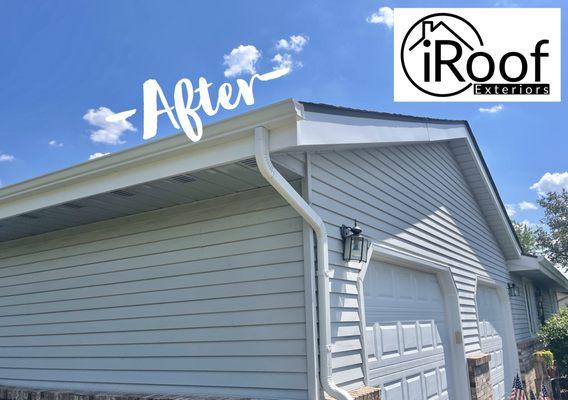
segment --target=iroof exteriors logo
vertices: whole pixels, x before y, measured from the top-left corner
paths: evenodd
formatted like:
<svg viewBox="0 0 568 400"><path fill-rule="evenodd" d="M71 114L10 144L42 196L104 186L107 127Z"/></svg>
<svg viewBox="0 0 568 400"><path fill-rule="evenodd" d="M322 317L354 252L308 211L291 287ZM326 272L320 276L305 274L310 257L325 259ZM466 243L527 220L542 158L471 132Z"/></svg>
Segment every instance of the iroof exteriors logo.
<svg viewBox="0 0 568 400"><path fill-rule="evenodd" d="M560 101L560 11L556 9L455 9L448 10L413 9L395 9L395 101L492 101L553 101ZM534 18L539 13L541 18Z"/></svg>

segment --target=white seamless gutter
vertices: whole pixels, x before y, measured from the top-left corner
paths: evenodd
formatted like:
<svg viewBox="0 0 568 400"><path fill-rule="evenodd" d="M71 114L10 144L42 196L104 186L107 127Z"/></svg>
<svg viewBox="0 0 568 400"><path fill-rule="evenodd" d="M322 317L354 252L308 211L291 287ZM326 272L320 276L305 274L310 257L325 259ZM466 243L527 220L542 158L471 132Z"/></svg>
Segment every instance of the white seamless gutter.
<svg viewBox="0 0 568 400"><path fill-rule="evenodd" d="M352 396L345 390L340 388L333 382L332 373L332 356L330 310L330 291L328 253L328 237L324 222L320 217L275 168L270 159L268 143L268 130L261 126L254 129L255 156L259 171L262 175L291 206L296 210L315 232L317 241L318 283L319 352L320 368L320 381L324 391L337 400L353 400Z"/></svg>

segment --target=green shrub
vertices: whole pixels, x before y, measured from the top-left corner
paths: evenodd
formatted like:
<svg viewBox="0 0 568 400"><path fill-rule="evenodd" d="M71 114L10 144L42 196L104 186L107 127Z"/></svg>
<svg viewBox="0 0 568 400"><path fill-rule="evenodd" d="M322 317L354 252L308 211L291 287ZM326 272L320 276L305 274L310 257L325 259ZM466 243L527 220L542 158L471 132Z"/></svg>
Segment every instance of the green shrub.
<svg viewBox="0 0 568 400"><path fill-rule="evenodd" d="M546 368L552 368L554 365L554 357L553 353L549 350L541 350L543 351L538 351L534 353L534 355L542 360Z"/></svg>
<svg viewBox="0 0 568 400"><path fill-rule="evenodd" d="M559 372L561 376L568 376L568 308L563 308L560 313L549 318L541 328L539 331L538 336L544 343L547 348L551 350L556 359Z"/></svg>

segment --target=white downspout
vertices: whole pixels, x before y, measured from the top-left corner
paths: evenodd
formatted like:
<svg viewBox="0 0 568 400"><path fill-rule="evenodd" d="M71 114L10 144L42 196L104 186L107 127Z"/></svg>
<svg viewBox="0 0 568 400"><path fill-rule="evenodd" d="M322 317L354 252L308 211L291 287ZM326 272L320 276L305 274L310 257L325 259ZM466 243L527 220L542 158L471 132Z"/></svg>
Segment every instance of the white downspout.
<svg viewBox="0 0 568 400"><path fill-rule="evenodd" d="M268 130L264 127L257 127L254 132L255 152L256 163L261 174L292 207L296 210L315 232L317 243L317 254L318 300L320 381L324 391L337 400L353 400L352 396L345 390L340 388L333 382L332 373L332 358L330 312L330 289L328 255L328 237L324 222L320 217L275 168L270 159L268 143Z"/></svg>

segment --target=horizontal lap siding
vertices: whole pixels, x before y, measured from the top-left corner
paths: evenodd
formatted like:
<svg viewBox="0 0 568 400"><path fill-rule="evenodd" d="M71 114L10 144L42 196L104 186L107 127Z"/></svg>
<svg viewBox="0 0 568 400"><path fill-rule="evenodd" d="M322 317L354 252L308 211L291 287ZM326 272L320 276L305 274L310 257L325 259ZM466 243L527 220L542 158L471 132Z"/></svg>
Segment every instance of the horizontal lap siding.
<svg viewBox="0 0 568 400"><path fill-rule="evenodd" d="M0 244L0 384L9 385L86 390L161 393L196 393L274 398L307 398L307 371L302 220L271 188L265 188L244 193L95 224L31 238Z"/></svg>
<svg viewBox="0 0 568 400"><path fill-rule="evenodd" d="M519 342L532 338L531 329L529 325L525 292L523 279L517 275L511 275L510 282L515 283L520 290L520 295L518 296L510 297L512 315L515 335L516 341Z"/></svg>
<svg viewBox="0 0 568 400"><path fill-rule="evenodd" d="M479 343L475 302L476 275L488 276L500 282L508 281L509 277L503 256L448 146L444 144L425 144L333 152L321 152L312 155L312 169L311 198L315 208L327 224L330 241L330 260L332 268L332 291L336 299L332 309L332 320L334 328L334 373L337 381L348 388L361 386L363 377L361 346L359 331L358 295L356 287L357 270L350 269L343 261L339 225L351 223L356 218L366 234L374 240L420 255L425 255L450 265L458 291L466 352L479 351Z"/></svg>

